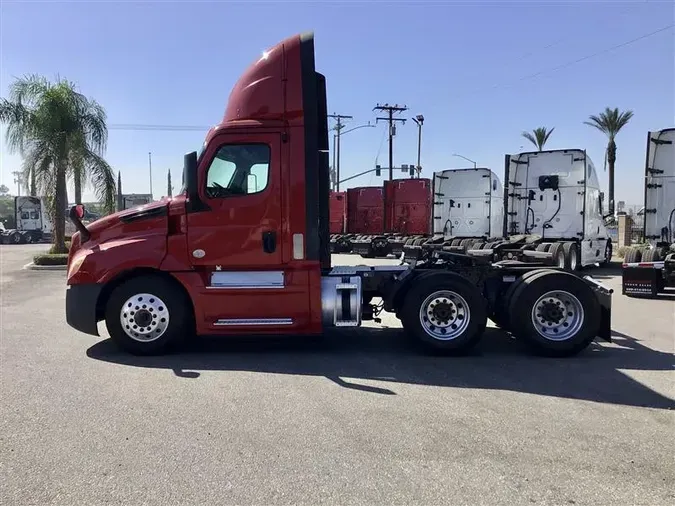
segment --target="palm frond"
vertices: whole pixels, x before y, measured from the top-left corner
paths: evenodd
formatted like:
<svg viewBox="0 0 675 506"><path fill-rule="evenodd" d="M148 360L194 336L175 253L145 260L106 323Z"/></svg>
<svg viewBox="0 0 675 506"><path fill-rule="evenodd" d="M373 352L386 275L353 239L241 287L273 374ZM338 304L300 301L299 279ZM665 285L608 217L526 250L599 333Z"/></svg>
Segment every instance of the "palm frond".
<svg viewBox="0 0 675 506"><path fill-rule="evenodd" d="M613 108L606 107L605 110L598 115L590 115L588 120L583 122L586 125L596 128L607 136L610 140L614 140L619 131L628 123L633 116L633 111L629 110L620 112L618 108Z"/></svg>
<svg viewBox="0 0 675 506"><path fill-rule="evenodd" d="M530 132L525 131L521 133L521 136L528 140L530 142L534 145L537 146L537 141L533 134Z"/></svg>
<svg viewBox="0 0 675 506"><path fill-rule="evenodd" d="M96 196L107 212L114 212L116 200L116 184L114 172L111 166L99 155L91 150L83 154L83 159L85 166L94 187Z"/></svg>

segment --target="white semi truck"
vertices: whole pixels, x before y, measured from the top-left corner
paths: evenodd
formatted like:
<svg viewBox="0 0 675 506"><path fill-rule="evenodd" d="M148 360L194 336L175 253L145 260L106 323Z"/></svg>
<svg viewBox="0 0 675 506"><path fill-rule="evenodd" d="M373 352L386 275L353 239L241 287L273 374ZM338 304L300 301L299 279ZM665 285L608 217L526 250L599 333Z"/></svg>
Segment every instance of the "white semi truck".
<svg viewBox="0 0 675 506"><path fill-rule="evenodd" d="M622 267L622 293L629 296L654 296L671 292L675 287L675 128L669 128L657 131L648 132L646 152L644 202L644 237L650 248L646 250L636 247L627 248Z"/></svg>
<svg viewBox="0 0 675 506"><path fill-rule="evenodd" d="M609 263L612 256L612 243L607 231L603 214L604 195L601 191L595 166L584 149L566 149L536 152L526 152L505 156L505 180L503 240L475 246L467 252L473 256L487 257L494 261L513 260L548 264L573 271L592 265Z"/></svg>
<svg viewBox="0 0 675 506"><path fill-rule="evenodd" d="M48 215L46 203L43 197L21 196L14 197L14 213L16 228L12 229L5 229L3 225L2 236L2 242L7 244L19 244L41 242L48 240L52 232L52 225Z"/></svg>
<svg viewBox="0 0 675 506"><path fill-rule="evenodd" d="M0 241L4 244L27 244L51 241L53 229L52 219L49 214L46 197L18 196L14 198L14 212L16 228L12 229L5 228L4 223L0 229ZM77 231L70 221L65 221L65 232L68 237ZM88 222L93 221L97 216L87 212L84 219ZM64 210L64 219L68 216Z"/></svg>

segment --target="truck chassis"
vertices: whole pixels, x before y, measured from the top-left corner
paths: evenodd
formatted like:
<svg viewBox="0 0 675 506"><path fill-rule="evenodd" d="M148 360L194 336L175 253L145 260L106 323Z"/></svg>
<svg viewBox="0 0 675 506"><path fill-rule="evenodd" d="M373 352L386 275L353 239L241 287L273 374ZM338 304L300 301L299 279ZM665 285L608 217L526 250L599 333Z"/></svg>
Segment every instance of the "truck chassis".
<svg viewBox="0 0 675 506"><path fill-rule="evenodd" d="M401 320L408 335L415 338L431 350L444 353L463 353L475 346L481 338L488 318L526 344L535 353L551 356L567 356L577 354L597 337L611 342L611 290L589 277L530 264L505 261L494 263L465 255L439 250L420 250L410 265L390 266L338 266L322 270L321 287L322 327L357 327L367 320L378 321L381 310L393 313ZM67 321L71 326L86 333L98 335L95 322L89 320L94 313L97 321L104 319L111 337L124 349L135 354L161 354L194 333L195 315L186 310L184 289L167 273L145 271L136 276L127 274L119 281L114 280L87 295L87 307L75 302L77 285L67 291ZM269 322L261 320L248 322L230 321L217 323L232 327L247 325L246 332L267 334L266 325L282 325L279 321ZM213 272L212 283L223 273ZM262 326L257 333L254 325Z"/></svg>

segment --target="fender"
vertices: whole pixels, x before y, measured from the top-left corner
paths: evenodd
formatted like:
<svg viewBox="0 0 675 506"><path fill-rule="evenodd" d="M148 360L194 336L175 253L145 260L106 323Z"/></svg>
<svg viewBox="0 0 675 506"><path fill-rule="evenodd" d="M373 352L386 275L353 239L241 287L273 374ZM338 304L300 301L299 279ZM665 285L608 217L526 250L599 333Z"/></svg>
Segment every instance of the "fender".
<svg viewBox="0 0 675 506"><path fill-rule="evenodd" d="M434 277L440 278L441 277L462 283L474 290L480 290L475 286L469 280L457 273L441 270L432 269L430 270L407 271L409 272L404 279L393 280L389 286L382 290L382 293L388 294L384 297L384 309L389 312L394 312L402 306L405 296L413 284L427 278Z"/></svg>
<svg viewBox="0 0 675 506"><path fill-rule="evenodd" d="M125 238L118 238L96 245L91 248L83 248L75 254L69 266L68 279L68 285L91 283L104 284L125 271L138 268L151 268L159 270L167 251L167 238L165 232Z"/></svg>

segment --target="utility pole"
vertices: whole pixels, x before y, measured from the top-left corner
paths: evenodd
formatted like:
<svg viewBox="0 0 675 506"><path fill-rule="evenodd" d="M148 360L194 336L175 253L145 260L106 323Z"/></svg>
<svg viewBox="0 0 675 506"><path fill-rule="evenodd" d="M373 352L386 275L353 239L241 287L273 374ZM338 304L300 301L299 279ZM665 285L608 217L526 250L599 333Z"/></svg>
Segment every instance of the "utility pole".
<svg viewBox="0 0 675 506"><path fill-rule="evenodd" d="M393 180L393 138L396 132L395 127L395 122L400 121L404 124L406 120L405 118L394 118L394 113L400 113L409 109L405 106L393 105L386 103L383 105L378 104L372 110L384 111L387 113L387 117L376 117L376 123L380 121L380 120L387 121L389 126L389 180Z"/></svg>
<svg viewBox="0 0 675 506"><path fill-rule="evenodd" d="M336 162L335 167L337 186L336 190L339 191L340 171L340 136L342 128L346 125L341 121L344 119L352 119L354 116L337 114L332 114L327 116L336 120L336 124L335 129L337 131L336 138L337 143L336 150L334 146L334 153L336 153Z"/></svg>

